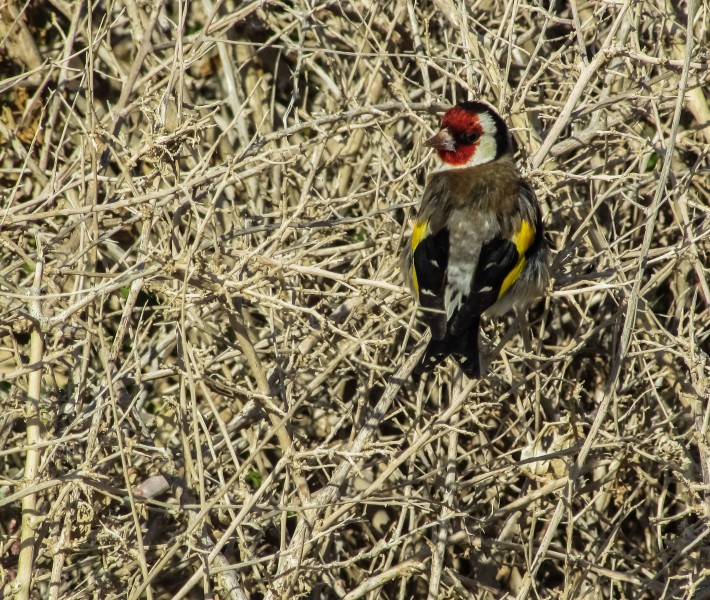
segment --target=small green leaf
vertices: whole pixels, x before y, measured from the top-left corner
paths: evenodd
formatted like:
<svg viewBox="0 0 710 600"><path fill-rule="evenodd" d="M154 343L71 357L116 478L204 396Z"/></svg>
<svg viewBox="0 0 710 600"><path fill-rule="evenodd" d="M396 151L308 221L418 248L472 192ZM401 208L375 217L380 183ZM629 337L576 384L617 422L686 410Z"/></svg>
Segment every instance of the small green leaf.
<svg viewBox="0 0 710 600"><path fill-rule="evenodd" d="M263 480L261 474L255 470L251 470L245 475L245 480L254 490L258 489L261 485Z"/></svg>
<svg viewBox="0 0 710 600"><path fill-rule="evenodd" d="M646 167L646 172L652 171L654 169L660 158L658 154L654 152L649 158Z"/></svg>

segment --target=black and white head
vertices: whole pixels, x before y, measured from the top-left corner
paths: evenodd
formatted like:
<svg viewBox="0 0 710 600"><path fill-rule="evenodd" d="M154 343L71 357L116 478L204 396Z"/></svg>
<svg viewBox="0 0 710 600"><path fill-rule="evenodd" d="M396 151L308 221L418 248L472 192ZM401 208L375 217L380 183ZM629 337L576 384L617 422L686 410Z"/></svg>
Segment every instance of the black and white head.
<svg viewBox="0 0 710 600"><path fill-rule="evenodd" d="M470 101L458 104L447 111L442 118L441 127L438 133L424 143L435 149L442 163L442 168L467 168L491 162L512 151L512 144L508 128L498 113L489 105L479 102Z"/></svg>

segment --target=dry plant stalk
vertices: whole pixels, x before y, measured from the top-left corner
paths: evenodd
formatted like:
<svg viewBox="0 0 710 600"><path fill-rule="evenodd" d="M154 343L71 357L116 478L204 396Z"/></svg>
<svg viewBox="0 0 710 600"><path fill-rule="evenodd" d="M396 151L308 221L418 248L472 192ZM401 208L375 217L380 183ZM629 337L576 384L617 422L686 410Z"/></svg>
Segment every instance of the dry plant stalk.
<svg viewBox="0 0 710 600"><path fill-rule="evenodd" d="M709 8L707 2L591 2L551 3L442 0L432 2L137 2L87 4L42 0L0 6L0 245L0 477L1 582L5 596L23 598L439 598L698 598L710 595L710 438L710 285L710 201ZM492 102L513 125L521 164L537 190L554 250L554 287L526 316L485 325L489 374L481 381L459 383L453 365L420 379L410 373L425 342L425 328L399 275L398 257L421 192L429 157L422 146L445 106L471 97Z"/></svg>

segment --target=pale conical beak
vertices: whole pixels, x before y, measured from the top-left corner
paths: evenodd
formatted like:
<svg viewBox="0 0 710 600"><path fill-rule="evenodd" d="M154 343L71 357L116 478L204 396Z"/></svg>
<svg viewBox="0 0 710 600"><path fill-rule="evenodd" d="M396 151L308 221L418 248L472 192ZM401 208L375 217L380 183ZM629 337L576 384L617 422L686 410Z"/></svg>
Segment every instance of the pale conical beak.
<svg viewBox="0 0 710 600"><path fill-rule="evenodd" d="M447 129L441 129L439 132L425 142L424 145L438 150L451 151L455 151L455 144L451 135Z"/></svg>

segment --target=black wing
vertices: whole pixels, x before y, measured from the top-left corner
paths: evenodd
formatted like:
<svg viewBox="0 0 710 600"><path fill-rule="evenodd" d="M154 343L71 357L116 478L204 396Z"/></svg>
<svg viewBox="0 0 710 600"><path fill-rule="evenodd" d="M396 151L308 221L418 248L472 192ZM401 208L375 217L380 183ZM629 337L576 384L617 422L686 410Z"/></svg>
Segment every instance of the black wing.
<svg viewBox="0 0 710 600"><path fill-rule="evenodd" d="M473 280L471 292L466 298L452 320L450 329L453 335L459 335L469 328L471 322L478 317L497 301L501 293L502 286L507 276L514 269L520 258L516 245L510 240L497 237L482 246L476 271Z"/></svg>
<svg viewBox="0 0 710 600"><path fill-rule="evenodd" d="M425 315L432 334L433 339L440 340L445 336L447 327L445 300L446 275L449 253L449 230L444 228L433 234L428 233L428 222L416 224L414 234L412 238L412 272L415 289L421 306L425 308Z"/></svg>

